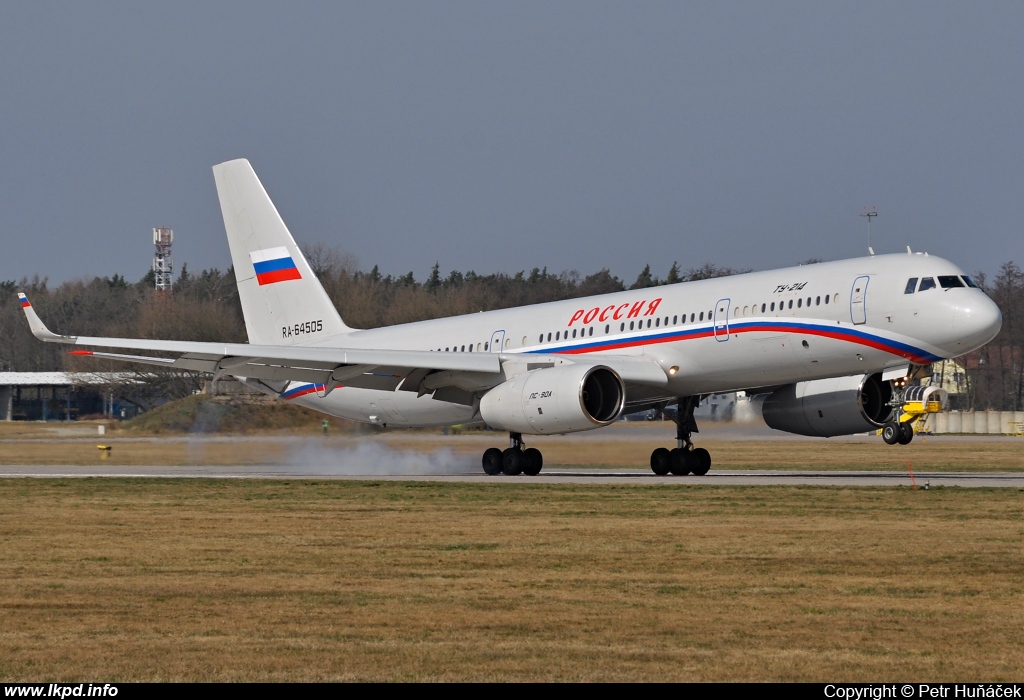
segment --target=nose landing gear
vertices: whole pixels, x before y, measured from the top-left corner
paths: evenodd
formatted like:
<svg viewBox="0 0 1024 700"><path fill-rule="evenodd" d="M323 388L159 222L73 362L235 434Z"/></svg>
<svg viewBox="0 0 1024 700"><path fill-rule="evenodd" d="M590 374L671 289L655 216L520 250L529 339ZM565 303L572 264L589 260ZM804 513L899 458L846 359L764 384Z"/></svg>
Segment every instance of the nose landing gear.
<svg viewBox="0 0 1024 700"><path fill-rule="evenodd" d="M679 476L690 474L702 476L708 473L712 462L710 454L705 448L694 448L691 438L692 433L699 433L693 414L700 400L700 396L681 397L678 401L678 409L675 419L677 430L677 447L671 450L662 447L654 450L651 455L650 463L652 471L657 475L662 476L669 473Z"/></svg>
<svg viewBox="0 0 1024 700"><path fill-rule="evenodd" d="M906 445L911 442L915 434L911 421L905 421L901 422L893 421L889 421L882 427L882 434L883 440L886 444L893 445L897 444Z"/></svg>
<svg viewBox="0 0 1024 700"><path fill-rule="evenodd" d="M928 386L906 386L907 379L893 381L893 393L889 404L892 408L890 420L883 425L881 432L884 443L891 445L907 445L913 440L915 433L915 425L923 426L929 414L937 413L945 409L948 402L948 393L943 388Z"/></svg>
<svg viewBox="0 0 1024 700"><path fill-rule="evenodd" d="M530 476L536 476L542 470L543 464L542 452L534 448L525 448L521 433L510 433L510 446L506 449L490 448L483 453L482 464L484 472L489 475L505 474L513 477L521 473Z"/></svg>

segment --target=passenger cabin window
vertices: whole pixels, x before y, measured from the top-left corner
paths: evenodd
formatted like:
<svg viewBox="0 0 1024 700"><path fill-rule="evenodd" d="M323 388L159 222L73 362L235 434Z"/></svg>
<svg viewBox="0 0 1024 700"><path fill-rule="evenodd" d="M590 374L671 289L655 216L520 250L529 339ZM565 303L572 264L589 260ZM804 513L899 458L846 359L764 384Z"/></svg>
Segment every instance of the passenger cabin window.
<svg viewBox="0 0 1024 700"><path fill-rule="evenodd" d="M912 294L915 292L918 281L918 277L908 279L904 293L907 294Z"/></svg>
<svg viewBox="0 0 1024 700"><path fill-rule="evenodd" d="M936 286L934 279L930 277L926 277L921 280L920 286L918 291L921 292L931 289L935 288Z"/></svg>
<svg viewBox="0 0 1024 700"><path fill-rule="evenodd" d="M948 275L946 276L939 276L938 278L940 286L944 289L949 289L961 287L965 286L958 276Z"/></svg>

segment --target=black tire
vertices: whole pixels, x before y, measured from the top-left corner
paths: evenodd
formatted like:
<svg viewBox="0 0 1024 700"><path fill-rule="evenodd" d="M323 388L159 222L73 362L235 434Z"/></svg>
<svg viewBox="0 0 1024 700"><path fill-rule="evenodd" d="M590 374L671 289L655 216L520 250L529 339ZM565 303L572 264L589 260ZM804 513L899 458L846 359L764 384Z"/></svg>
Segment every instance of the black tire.
<svg viewBox="0 0 1024 700"><path fill-rule="evenodd" d="M697 448L692 451L694 465L691 471L695 475L702 476L707 474L711 467L711 455L705 448Z"/></svg>
<svg viewBox="0 0 1024 700"><path fill-rule="evenodd" d="M670 472L671 458L671 454L668 449L661 447L654 450L651 455L650 463L652 471L657 475L662 476L666 475Z"/></svg>
<svg viewBox="0 0 1024 700"><path fill-rule="evenodd" d="M489 475L497 475L502 473L503 465L503 458L502 451L497 448L489 448L483 453L482 463L484 472Z"/></svg>
<svg viewBox="0 0 1024 700"><path fill-rule="evenodd" d="M890 421L883 426L882 435L883 440L886 444L893 445L897 444L900 436L901 430L900 426L896 422Z"/></svg>
<svg viewBox="0 0 1024 700"><path fill-rule="evenodd" d="M900 423L900 433L898 437L898 443L901 445L907 445L914 439L914 431L912 425L908 422Z"/></svg>
<svg viewBox="0 0 1024 700"><path fill-rule="evenodd" d="M670 470L673 475L680 476L684 476L690 473L694 465L694 461L691 452L687 450L679 448L671 450Z"/></svg>
<svg viewBox="0 0 1024 700"><path fill-rule="evenodd" d="M524 462L523 473L530 476L535 476L539 474L543 466L543 460L542 453L538 450L534 448L528 448L523 453Z"/></svg>
<svg viewBox="0 0 1024 700"><path fill-rule="evenodd" d="M519 449L510 447L502 452L502 461L503 467L502 471L507 475L511 476L515 476L522 473L525 460L522 453Z"/></svg>

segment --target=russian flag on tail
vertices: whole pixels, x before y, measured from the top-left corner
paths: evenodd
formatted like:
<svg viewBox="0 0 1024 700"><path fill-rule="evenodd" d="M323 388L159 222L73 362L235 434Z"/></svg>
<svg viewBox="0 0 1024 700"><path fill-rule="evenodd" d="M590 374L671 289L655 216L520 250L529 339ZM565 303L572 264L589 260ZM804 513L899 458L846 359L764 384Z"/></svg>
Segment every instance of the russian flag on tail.
<svg viewBox="0 0 1024 700"><path fill-rule="evenodd" d="M259 250L250 252L250 257L256 273L258 284L261 286L291 280L301 280L301 275L286 247L277 247L269 249Z"/></svg>
<svg viewBox="0 0 1024 700"><path fill-rule="evenodd" d="M31 306L29 301L24 293L18 293L20 304L22 308L27 308Z"/></svg>

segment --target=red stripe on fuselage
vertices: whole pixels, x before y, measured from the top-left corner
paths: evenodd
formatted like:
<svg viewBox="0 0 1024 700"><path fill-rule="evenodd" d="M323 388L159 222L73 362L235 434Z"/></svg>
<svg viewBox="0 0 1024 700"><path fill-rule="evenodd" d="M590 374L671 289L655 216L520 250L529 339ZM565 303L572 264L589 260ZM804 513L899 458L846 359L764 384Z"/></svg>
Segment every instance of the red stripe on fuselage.
<svg viewBox="0 0 1024 700"><path fill-rule="evenodd" d="M753 327L744 327L730 328L728 335L753 332L780 332L807 335L833 339L858 344L911 360L918 364L930 364L932 361L917 354L887 345L873 339L837 332L803 328L785 325L766 324ZM715 332L711 329L705 331L658 338L637 339L605 344L595 347L570 348L563 350L555 350L552 354L583 354L641 346L660 344L695 339L713 337ZM723 328L722 335L726 334Z"/></svg>

